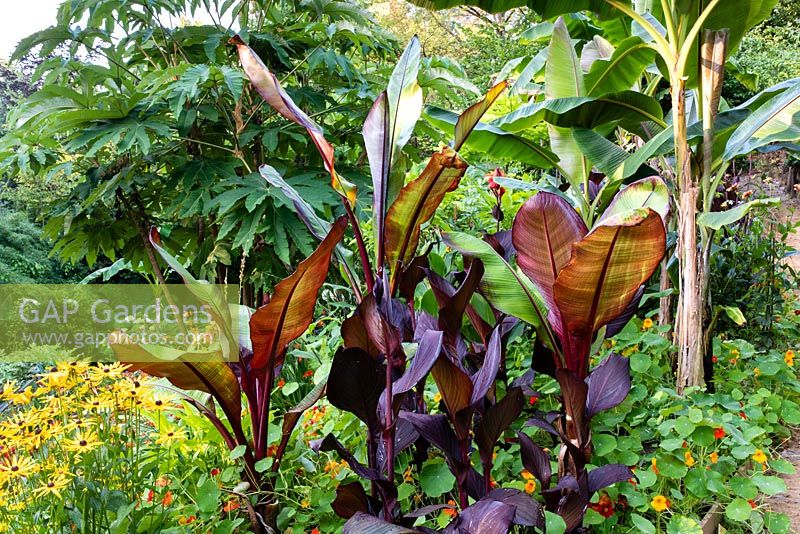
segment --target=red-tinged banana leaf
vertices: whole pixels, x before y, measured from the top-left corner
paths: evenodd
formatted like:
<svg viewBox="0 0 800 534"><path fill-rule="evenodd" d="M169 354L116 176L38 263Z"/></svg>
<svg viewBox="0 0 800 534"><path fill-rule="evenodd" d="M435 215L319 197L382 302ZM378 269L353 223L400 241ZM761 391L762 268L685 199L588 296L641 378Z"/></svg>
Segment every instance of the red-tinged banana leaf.
<svg viewBox="0 0 800 534"><path fill-rule="evenodd" d="M599 226L574 247L571 260L559 273L554 286L554 297L569 334L573 339L571 354L568 358L568 367L582 376L586 374L586 360L593 333L622 313L636 294L639 288L654 272L663 256L665 249L665 232L664 225L659 214L649 208L636 211L626 217L611 220L615 225Z"/></svg>
<svg viewBox="0 0 800 534"><path fill-rule="evenodd" d="M480 259L484 266L485 273L479 285L481 293L492 306L503 313L519 318L535 327L537 332L537 337L551 350L558 350L558 345L546 319L547 305L532 282L521 272L512 266L486 241L468 234L457 232L442 233L443 241L450 247L459 251L465 256Z"/></svg>
<svg viewBox="0 0 800 534"><path fill-rule="evenodd" d="M475 127L483 116L506 88L508 84L505 80L494 86L488 91L483 100L471 106L460 115L455 125L453 148L457 151L459 151Z"/></svg>
<svg viewBox="0 0 800 534"><path fill-rule="evenodd" d="M423 102L422 90L417 81L420 61L420 43L418 37L414 36L399 59L390 78L387 90L380 95L369 112L362 131L373 183L373 213L377 260L376 264L381 267L384 258L383 241L384 222L387 210L396 197L404 182L404 174L396 171L395 166L403 148L407 143L421 114Z"/></svg>
<svg viewBox="0 0 800 534"><path fill-rule="evenodd" d="M210 312L215 323L223 334L220 338L221 347L224 352L224 360L231 360L238 359L239 351L239 337L242 329L232 323L234 319L231 314L230 306L221 289L216 285L210 284L205 281L199 281L192 276L177 259L162 246L160 234L154 226L150 232L149 239L152 246L172 269L181 276L188 290L201 302L208 304ZM169 290L164 287L165 294L169 299Z"/></svg>
<svg viewBox="0 0 800 534"><path fill-rule="evenodd" d="M359 347L376 359L379 354L395 354L401 345L401 338L397 330L387 322L380 312L374 294L369 292L356 308L355 312L343 322L341 330L345 348Z"/></svg>
<svg viewBox="0 0 800 534"><path fill-rule="evenodd" d="M603 213L601 221L596 226L603 225L605 220L611 220L616 217L622 216L634 210L645 208L650 208L659 214L665 221L670 211L670 199L668 187L664 181L658 176L652 176L634 182L620 190Z"/></svg>
<svg viewBox="0 0 800 534"><path fill-rule="evenodd" d="M235 437L240 444L246 443L241 425L241 392L238 380L230 366L222 360L222 356L219 352L205 353L188 353L167 347L154 345L110 344L112 350L119 361L128 363L131 370L138 370L155 377L165 378L178 388L186 390L198 390L209 394L217 401L233 429Z"/></svg>
<svg viewBox="0 0 800 534"><path fill-rule="evenodd" d="M273 291L270 302L256 311L250 319L250 331L253 348L252 369L268 368L273 369L283 362L287 345L302 334L312 321L317 294L327 275L332 252L342 237L347 224L347 219L342 217L335 222L327 236L310 256L301 262L294 273L277 284Z"/></svg>
<svg viewBox="0 0 800 534"><path fill-rule="evenodd" d="M528 200L517 213L512 229L512 236L514 247L517 251L517 261L518 265L539 290L550 311L549 318L551 325L559 335L563 335L562 319L555 302L553 287L560 271L571 259L573 245L583 239L589 231L579 214L571 207L567 201L557 195L545 192L540 192Z"/></svg>
<svg viewBox="0 0 800 534"><path fill-rule="evenodd" d="M475 439L482 461L486 464L491 464L495 444L507 429L516 421L524 406L524 398L520 388L511 388L503 399L487 409L475 430Z"/></svg>
<svg viewBox="0 0 800 534"><path fill-rule="evenodd" d="M401 271L400 267L413 259L418 244L421 225L431 219L446 193L453 191L458 185L468 166L452 149L445 148L440 152L433 154L420 177L404 186L389 209L385 223L386 257L392 268L393 288Z"/></svg>
<svg viewBox="0 0 800 534"><path fill-rule="evenodd" d="M334 162L334 147L324 138L321 128L304 112L297 106L281 86L274 74L270 72L258 55L238 35L231 38L230 42L236 46L242 66L246 75L258 92L270 106L285 118L298 124L305 128L312 139L322 158L326 169L331 174L332 187L352 204L355 203L357 190L355 185L345 180L335 171Z"/></svg>
<svg viewBox="0 0 800 534"><path fill-rule="evenodd" d="M469 375L447 356L440 356L432 368L431 372L453 423L457 435L462 439L469 434L469 417L463 416L465 409L470 407L473 388L473 383Z"/></svg>

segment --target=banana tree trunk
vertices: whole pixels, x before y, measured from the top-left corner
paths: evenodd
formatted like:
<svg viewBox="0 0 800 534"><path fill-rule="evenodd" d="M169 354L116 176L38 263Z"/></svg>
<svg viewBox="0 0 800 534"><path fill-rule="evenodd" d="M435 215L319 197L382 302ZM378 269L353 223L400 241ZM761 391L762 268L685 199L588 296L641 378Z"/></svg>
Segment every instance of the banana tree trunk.
<svg viewBox="0 0 800 534"><path fill-rule="evenodd" d="M691 153L687 140L686 121L685 80L681 77L676 75L673 80L672 95L675 138L676 166L678 198L677 222L678 226L678 258L680 266L679 289L675 337L678 348L677 363L677 390L680 394L688 387L701 385L703 381L703 328L705 313L704 265L698 250L697 225L696 220L700 188L698 182L692 174Z"/></svg>

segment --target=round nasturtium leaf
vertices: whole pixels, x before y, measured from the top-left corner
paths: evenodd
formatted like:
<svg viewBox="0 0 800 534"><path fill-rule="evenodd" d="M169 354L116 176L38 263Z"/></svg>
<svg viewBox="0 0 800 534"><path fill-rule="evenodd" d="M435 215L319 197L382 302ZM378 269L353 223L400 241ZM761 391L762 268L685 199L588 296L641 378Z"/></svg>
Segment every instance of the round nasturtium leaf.
<svg viewBox="0 0 800 534"><path fill-rule="evenodd" d="M420 484L422 489L425 494L431 497L439 497L452 489L455 482L455 478L448 467L443 460L439 459L428 461L423 467L420 474Z"/></svg>
<svg viewBox="0 0 800 534"><path fill-rule="evenodd" d="M726 506L725 514L728 519L741 522L748 520L753 510L748 501L742 498L736 498Z"/></svg>
<svg viewBox="0 0 800 534"><path fill-rule="evenodd" d="M669 521L667 528L667 534L702 534L702 529L699 523L694 519L680 515L674 515Z"/></svg>

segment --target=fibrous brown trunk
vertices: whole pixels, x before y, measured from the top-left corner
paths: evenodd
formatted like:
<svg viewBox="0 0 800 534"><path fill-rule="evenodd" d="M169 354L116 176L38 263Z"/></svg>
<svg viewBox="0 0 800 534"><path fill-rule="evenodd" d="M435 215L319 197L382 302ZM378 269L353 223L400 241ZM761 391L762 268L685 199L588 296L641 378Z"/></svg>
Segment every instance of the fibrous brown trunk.
<svg viewBox="0 0 800 534"><path fill-rule="evenodd" d="M686 124L685 80L676 76L673 82L672 92L678 199L677 221L678 229L678 258L680 266L680 289L676 318L675 340L678 348L677 361L677 378L676 389L680 394L688 387L701 385L703 381L703 348L704 294L703 274L705 270L698 249L697 224L696 219L699 195L699 183L692 174L691 161L691 152L687 141Z"/></svg>

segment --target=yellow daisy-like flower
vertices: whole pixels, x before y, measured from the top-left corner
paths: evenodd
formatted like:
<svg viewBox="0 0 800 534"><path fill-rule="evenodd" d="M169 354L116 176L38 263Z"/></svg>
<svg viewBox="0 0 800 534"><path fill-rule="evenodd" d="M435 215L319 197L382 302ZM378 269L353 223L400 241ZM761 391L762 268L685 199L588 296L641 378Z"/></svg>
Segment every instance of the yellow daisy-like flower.
<svg viewBox="0 0 800 534"><path fill-rule="evenodd" d="M662 495L656 495L651 501L651 505L654 510L658 512L662 512L668 509L670 504L668 499Z"/></svg>
<svg viewBox="0 0 800 534"><path fill-rule="evenodd" d="M20 478L33 474L38 470L38 466L36 462L30 458L25 456L21 457L15 454L3 460L0 464L0 478L4 481Z"/></svg>
<svg viewBox="0 0 800 534"><path fill-rule="evenodd" d="M86 431L80 430L76 432L74 439L64 441L64 446L67 450L81 454L90 452L100 447L104 443L99 440L97 435L95 432L87 430Z"/></svg>
<svg viewBox="0 0 800 534"><path fill-rule="evenodd" d="M716 464L718 461L718 453L714 452L712 452L709 456L709 460L710 460L712 464Z"/></svg>
<svg viewBox="0 0 800 534"><path fill-rule="evenodd" d="M123 373L130 366L121 364L120 362L115 362L111 364L100 364L97 366L89 368L88 377L92 383L97 383L101 382L105 379L117 379L121 377Z"/></svg>
<svg viewBox="0 0 800 534"><path fill-rule="evenodd" d="M654 322L649 318L645 318L642 323L642 329L646 330L651 328L654 326Z"/></svg>
<svg viewBox="0 0 800 534"><path fill-rule="evenodd" d="M185 440L187 436L186 432L182 429L178 428L168 428L160 431L155 441L156 444L169 446L177 442Z"/></svg>
<svg viewBox="0 0 800 534"><path fill-rule="evenodd" d="M691 451L687 450L684 454L685 461L684 462L687 467L691 467L695 465L696 461L693 457Z"/></svg>
<svg viewBox="0 0 800 534"><path fill-rule="evenodd" d="M767 461L767 457L764 452L760 449L757 449L755 453L752 455L752 459L756 462L761 464L765 464Z"/></svg>
<svg viewBox="0 0 800 534"><path fill-rule="evenodd" d="M70 484L70 479L63 475L64 474L51 477L42 485L33 490L33 495L37 497L52 496L61 497L61 491Z"/></svg>

